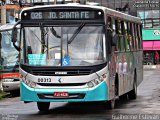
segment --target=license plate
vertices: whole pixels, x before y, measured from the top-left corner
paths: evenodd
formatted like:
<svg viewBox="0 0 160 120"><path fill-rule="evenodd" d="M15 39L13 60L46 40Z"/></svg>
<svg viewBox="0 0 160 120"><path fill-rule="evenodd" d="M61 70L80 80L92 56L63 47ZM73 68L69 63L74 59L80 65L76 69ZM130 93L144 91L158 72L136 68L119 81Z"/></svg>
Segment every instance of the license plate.
<svg viewBox="0 0 160 120"><path fill-rule="evenodd" d="M69 97L69 96L68 92L54 92L54 97Z"/></svg>

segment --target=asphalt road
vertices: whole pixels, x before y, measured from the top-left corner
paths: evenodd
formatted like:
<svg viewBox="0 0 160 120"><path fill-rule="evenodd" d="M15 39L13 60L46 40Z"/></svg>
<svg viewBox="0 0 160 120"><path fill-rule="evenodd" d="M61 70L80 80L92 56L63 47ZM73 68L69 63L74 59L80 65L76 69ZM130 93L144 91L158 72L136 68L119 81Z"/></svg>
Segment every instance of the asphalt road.
<svg viewBox="0 0 160 120"><path fill-rule="evenodd" d="M128 119L135 120L155 120L160 119L160 71L151 70L149 71L144 71L144 79L143 81L138 88L138 96L136 100L124 100L118 101L115 109L113 110L108 110L104 109L102 105L97 103L52 103L48 112L39 112L37 108L36 103L32 103L24 104L23 102L19 101L19 97L10 98L6 98L6 99L0 101L0 120L78 120L110 120L120 120L118 119L125 120L130 120Z"/></svg>

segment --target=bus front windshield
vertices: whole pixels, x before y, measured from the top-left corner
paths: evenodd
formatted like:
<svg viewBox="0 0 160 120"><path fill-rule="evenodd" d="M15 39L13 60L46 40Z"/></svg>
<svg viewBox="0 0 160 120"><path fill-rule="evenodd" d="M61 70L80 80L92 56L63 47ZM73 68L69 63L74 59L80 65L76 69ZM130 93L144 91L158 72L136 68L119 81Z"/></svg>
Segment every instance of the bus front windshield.
<svg viewBox="0 0 160 120"><path fill-rule="evenodd" d="M25 53L24 55L26 60L25 61L27 64L35 66L87 66L100 64L105 62L106 60L106 55L105 49L106 49L104 44L105 42L104 27L103 25L91 25L79 24L81 25L73 26L51 26L29 27L24 27L23 30L25 33L25 40Z"/></svg>
<svg viewBox="0 0 160 120"><path fill-rule="evenodd" d="M5 31L1 32L1 38L0 51L1 55L0 53L0 60L1 68L0 68L3 72L3 70L6 71L15 71L12 69L16 68L17 65L18 67L18 56L19 52L17 51L13 45L13 43L11 41L11 35L12 31L10 30ZM18 46L18 43L17 44Z"/></svg>

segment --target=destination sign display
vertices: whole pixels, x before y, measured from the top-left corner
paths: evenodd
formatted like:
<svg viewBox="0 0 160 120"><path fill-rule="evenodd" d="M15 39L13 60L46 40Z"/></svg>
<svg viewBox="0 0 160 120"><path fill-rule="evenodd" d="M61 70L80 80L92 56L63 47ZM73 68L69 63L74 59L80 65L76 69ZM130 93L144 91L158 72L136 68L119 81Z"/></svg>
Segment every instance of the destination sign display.
<svg viewBox="0 0 160 120"><path fill-rule="evenodd" d="M31 19L87 19L94 18L94 14L88 11L85 11L81 12L31 12L31 17L30 15Z"/></svg>
<svg viewBox="0 0 160 120"><path fill-rule="evenodd" d="M103 19L103 12L99 10L76 10L78 11L74 10L70 10L64 11L66 10L56 11L43 11L45 10L41 11L40 10L38 11L27 11L22 13L22 19L25 20L88 20L99 19Z"/></svg>

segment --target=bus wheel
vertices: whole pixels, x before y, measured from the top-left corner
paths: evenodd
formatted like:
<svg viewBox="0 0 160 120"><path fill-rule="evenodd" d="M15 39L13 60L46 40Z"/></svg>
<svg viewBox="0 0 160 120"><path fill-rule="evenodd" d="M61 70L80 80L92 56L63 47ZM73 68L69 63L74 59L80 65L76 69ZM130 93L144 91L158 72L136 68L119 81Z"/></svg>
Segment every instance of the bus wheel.
<svg viewBox="0 0 160 120"><path fill-rule="evenodd" d="M41 111L48 111L49 110L50 102L37 102L37 106L40 112Z"/></svg>
<svg viewBox="0 0 160 120"><path fill-rule="evenodd" d="M14 90L16 91L10 91L10 94L14 97L16 97L20 95L20 91L18 90Z"/></svg>
<svg viewBox="0 0 160 120"><path fill-rule="evenodd" d="M137 98L137 84L136 79L136 75L135 73L134 77L133 90L131 90L128 94L129 99L131 99L132 100Z"/></svg>
<svg viewBox="0 0 160 120"><path fill-rule="evenodd" d="M110 110L115 108L116 100L116 89L115 92L114 97L110 100L106 102L106 108Z"/></svg>
<svg viewBox="0 0 160 120"><path fill-rule="evenodd" d="M120 100L127 100L128 98L127 92L126 94L124 94L120 96L119 97Z"/></svg>

